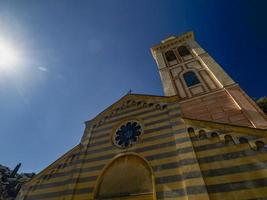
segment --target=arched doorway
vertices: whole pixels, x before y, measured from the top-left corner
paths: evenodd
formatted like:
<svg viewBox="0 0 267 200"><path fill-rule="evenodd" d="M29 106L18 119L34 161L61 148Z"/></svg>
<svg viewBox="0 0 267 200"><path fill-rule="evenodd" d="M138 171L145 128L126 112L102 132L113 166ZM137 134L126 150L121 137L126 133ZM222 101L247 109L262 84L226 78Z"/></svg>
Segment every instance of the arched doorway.
<svg viewBox="0 0 267 200"><path fill-rule="evenodd" d="M154 185L154 178L152 170L148 163L143 158L136 154L132 153L128 153L114 158L104 169L102 173L98 179L94 197L97 200L134 200L138 199L143 200L155 200Z"/></svg>

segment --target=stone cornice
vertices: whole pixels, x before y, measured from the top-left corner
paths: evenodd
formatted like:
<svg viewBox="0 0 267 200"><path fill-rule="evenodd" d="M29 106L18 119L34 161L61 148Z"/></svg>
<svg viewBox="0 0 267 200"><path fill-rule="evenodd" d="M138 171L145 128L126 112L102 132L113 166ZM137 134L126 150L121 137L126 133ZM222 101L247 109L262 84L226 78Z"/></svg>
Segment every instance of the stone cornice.
<svg viewBox="0 0 267 200"><path fill-rule="evenodd" d="M146 107L149 103L153 103L153 107L154 106L159 109L162 109L162 105L165 103L169 103L171 102L178 101L178 97L176 96L177 95L168 97L166 96L147 95L139 94L127 94L120 99L116 102L97 115L97 116L89 121L84 122L86 125L93 124L95 125L93 126L97 126L103 123L108 119L113 116L120 110L122 110L131 106L142 106Z"/></svg>
<svg viewBox="0 0 267 200"><path fill-rule="evenodd" d="M161 41L161 43L152 47L151 46L151 51L153 55L154 53L154 51L161 49L162 49L166 48L175 44L181 43L187 40L194 39L194 34L191 30L190 32L187 32L179 36L173 36L169 37L164 40Z"/></svg>
<svg viewBox="0 0 267 200"><path fill-rule="evenodd" d="M214 129L218 129L226 131L230 131L234 132L243 133L249 135L258 136L264 138L266 138L267 136L267 129L263 129L250 127L244 126L236 125L225 123L209 121L203 120L193 119L186 117L182 116L182 119L188 124L202 127Z"/></svg>

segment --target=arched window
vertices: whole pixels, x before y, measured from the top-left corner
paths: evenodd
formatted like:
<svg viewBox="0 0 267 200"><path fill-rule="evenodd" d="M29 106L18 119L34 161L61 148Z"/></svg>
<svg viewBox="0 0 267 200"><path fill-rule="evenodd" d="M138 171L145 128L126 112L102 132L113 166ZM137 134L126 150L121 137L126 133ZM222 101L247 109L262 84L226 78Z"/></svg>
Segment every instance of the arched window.
<svg viewBox="0 0 267 200"><path fill-rule="evenodd" d="M76 155L72 155L69 159L69 160L71 164L76 157Z"/></svg>
<svg viewBox="0 0 267 200"><path fill-rule="evenodd" d="M201 139L207 138L206 131L204 130L200 130L199 133L199 138L203 138Z"/></svg>
<svg viewBox="0 0 267 200"><path fill-rule="evenodd" d="M67 163L66 162L68 161L65 161L62 165L62 169L66 168L67 167Z"/></svg>
<svg viewBox="0 0 267 200"><path fill-rule="evenodd" d="M50 175L44 175L43 178L43 180L47 180L49 176Z"/></svg>
<svg viewBox="0 0 267 200"><path fill-rule="evenodd" d="M62 167L63 169L64 164L62 164L64 163L60 164L57 166L57 170L61 169Z"/></svg>
<svg viewBox="0 0 267 200"><path fill-rule="evenodd" d="M200 83L200 82L196 75L193 71L189 71L183 74L183 77L185 81L187 86L189 87L197 84Z"/></svg>
<svg viewBox="0 0 267 200"><path fill-rule="evenodd" d="M248 143L248 139L244 137L240 137L239 140L240 144L243 144Z"/></svg>
<svg viewBox="0 0 267 200"><path fill-rule="evenodd" d="M265 145L264 142L260 141L256 141L255 144L257 148L257 151L259 151L263 150Z"/></svg>
<svg viewBox="0 0 267 200"><path fill-rule="evenodd" d="M190 51L186 48L188 47L183 46L179 46L181 47L178 47L178 51L180 56L183 57L189 55L191 55Z"/></svg>
<svg viewBox="0 0 267 200"><path fill-rule="evenodd" d="M190 127L187 129L188 133L194 133L194 131L195 133L194 128Z"/></svg>
<svg viewBox="0 0 267 200"><path fill-rule="evenodd" d="M226 135L224 136L225 144L234 144L234 143L233 139L231 135Z"/></svg>
<svg viewBox="0 0 267 200"><path fill-rule="evenodd" d="M212 132L211 135L212 138L219 137L218 133L216 132Z"/></svg>
<svg viewBox="0 0 267 200"><path fill-rule="evenodd" d="M171 49L169 52L168 50L165 54L167 61L170 62L176 60L176 57L173 51Z"/></svg>

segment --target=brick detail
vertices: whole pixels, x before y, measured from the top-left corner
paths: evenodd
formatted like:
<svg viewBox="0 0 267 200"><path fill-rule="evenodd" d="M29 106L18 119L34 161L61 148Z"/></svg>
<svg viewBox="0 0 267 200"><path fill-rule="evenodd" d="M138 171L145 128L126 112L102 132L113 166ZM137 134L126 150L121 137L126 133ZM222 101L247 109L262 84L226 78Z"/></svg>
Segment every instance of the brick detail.
<svg viewBox="0 0 267 200"><path fill-rule="evenodd" d="M180 102L181 108L182 113L184 117L201 120L205 120L224 123L234 124L244 126L248 126L253 127L250 122L231 97L226 91L222 91L201 97L199 97L194 99L186 100Z"/></svg>
<svg viewBox="0 0 267 200"><path fill-rule="evenodd" d="M242 109L243 112L247 117L253 124L256 128L267 128L267 118L265 114L263 112L251 98L237 85L235 85L235 86L227 88L226 89L229 93L236 101Z"/></svg>

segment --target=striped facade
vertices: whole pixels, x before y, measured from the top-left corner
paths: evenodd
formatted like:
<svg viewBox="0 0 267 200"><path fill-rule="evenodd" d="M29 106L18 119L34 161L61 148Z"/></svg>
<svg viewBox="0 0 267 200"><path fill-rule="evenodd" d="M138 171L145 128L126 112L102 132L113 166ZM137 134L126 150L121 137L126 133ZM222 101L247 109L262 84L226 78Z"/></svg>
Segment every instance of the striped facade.
<svg viewBox="0 0 267 200"><path fill-rule="evenodd" d="M86 128L81 143L60 158L43 171L38 174L35 178L25 185L18 198L30 200L43 199L94 199L99 176L112 159L128 154L137 155L146 160L153 172L155 188L149 199L219 199L223 198L232 199L254 199L267 198L267 160L265 148L257 149L256 141L266 142L265 135L267 131L263 130L189 119L182 118L177 97L160 97L129 94L113 105L94 119L86 123ZM143 124L144 132L139 142L126 150L115 147L110 140L115 127L121 122L129 119L137 119ZM225 138L226 134L232 136L232 142L226 143ZM243 143L238 142L241 137L247 138L249 142ZM145 199L145 197L136 195L133 199ZM123 196L118 199L132 199Z"/></svg>
<svg viewBox="0 0 267 200"><path fill-rule="evenodd" d="M30 181L24 185L16 200L98 200L102 199L111 200L189 200L202 199L206 200L229 199L267 199L267 119L257 106L245 93L195 41L193 33L190 32L178 37L170 37L151 49L158 66L166 96L158 96L134 94L128 94L102 112L93 119L85 123L85 130L80 143L38 174ZM136 143L127 148L120 148L114 144L114 135L120 126L132 120L138 121L142 130L141 134ZM195 85L187 85L184 75L193 72L198 79Z"/></svg>

